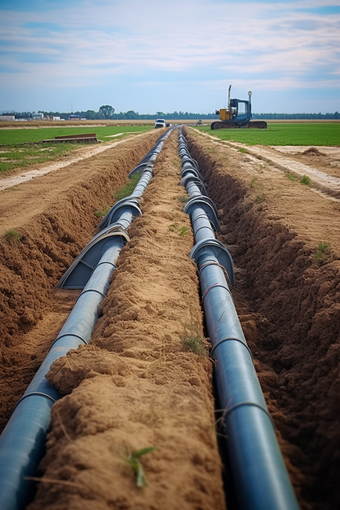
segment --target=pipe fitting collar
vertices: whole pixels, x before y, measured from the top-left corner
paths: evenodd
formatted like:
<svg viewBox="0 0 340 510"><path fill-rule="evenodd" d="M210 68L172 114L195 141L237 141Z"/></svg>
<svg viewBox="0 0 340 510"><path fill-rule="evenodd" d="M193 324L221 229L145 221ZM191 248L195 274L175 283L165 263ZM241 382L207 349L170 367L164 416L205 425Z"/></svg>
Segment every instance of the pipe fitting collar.
<svg viewBox="0 0 340 510"><path fill-rule="evenodd" d="M219 263L226 271L230 281L231 285L234 286L234 269L232 257L230 253L226 247L219 240L215 239L210 239L206 240L203 240L197 243L192 249L190 253L190 257L194 260L200 270L200 263L199 259L205 255L213 255L217 259ZM207 267L208 263L204 266Z"/></svg>

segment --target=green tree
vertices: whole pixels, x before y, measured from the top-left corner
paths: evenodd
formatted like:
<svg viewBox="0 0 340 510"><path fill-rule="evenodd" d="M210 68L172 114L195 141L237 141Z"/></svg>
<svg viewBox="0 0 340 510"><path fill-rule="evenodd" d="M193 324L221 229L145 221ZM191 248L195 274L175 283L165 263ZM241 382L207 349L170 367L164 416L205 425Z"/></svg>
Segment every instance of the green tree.
<svg viewBox="0 0 340 510"><path fill-rule="evenodd" d="M114 113L115 111L115 109L110 105L102 105L101 107L100 105L99 112L102 114L105 119L110 119Z"/></svg>

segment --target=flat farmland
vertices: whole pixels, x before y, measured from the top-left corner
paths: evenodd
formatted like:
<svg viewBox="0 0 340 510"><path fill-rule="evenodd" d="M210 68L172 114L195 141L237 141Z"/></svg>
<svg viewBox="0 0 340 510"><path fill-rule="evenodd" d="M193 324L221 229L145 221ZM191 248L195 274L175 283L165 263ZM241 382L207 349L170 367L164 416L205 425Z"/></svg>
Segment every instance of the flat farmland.
<svg viewBox="0 0 340 510"><path fill-rule="evenodd" d="M178 154L178 135L175 129L166 141L153 167L154 173L140 203L143 214L135 219L128 231L130 240L121 253L89 345L70 352L54 364L47 378L62 396L53 406L45 454L37 474L37 490L28 510L49 509L196 509L237 508L225 491L231 468L220 455L221 414L214 400L213 373L196 269L189 255L194 242L189 218L183 211L186 193L180 182L181 163ZM238 140L239 129L227 134L189 126L183 128L192 157L197 161L208 193L216 207L221 228L215 235L230 250L235 266L234 302L274 424L281 450L301 508L305 510L331 510L339 506L340 308L340 146L334 143L295 143L296 134L283 145ZM78 147L54 160L9 169L0 176L0 211L1 425L4 429L16 402L23 394L76 302L80 291L56 289L56 283L95 234L103 215L116 201L117 191L128 182L128 174L156 142L161 130L150 129L92 146ZM154 447L142 460L148 487L137 487L134 472L126 461L130 452ZM187 349L184 339L192 331L202 341L202 352ZM272 124L261 136L269 138Z"/></svg>

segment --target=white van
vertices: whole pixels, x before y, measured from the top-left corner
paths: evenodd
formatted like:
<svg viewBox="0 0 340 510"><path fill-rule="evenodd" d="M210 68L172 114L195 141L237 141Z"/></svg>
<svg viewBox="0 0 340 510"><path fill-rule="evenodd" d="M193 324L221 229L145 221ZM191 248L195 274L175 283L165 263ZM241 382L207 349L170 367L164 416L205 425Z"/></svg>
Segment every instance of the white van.
<svg viewBox="0 0 340 510"><path fill-rule="evenodd" d="M166 123L164 119L157 119L155 122L155 128L162 128L166 127Z"/></svg>

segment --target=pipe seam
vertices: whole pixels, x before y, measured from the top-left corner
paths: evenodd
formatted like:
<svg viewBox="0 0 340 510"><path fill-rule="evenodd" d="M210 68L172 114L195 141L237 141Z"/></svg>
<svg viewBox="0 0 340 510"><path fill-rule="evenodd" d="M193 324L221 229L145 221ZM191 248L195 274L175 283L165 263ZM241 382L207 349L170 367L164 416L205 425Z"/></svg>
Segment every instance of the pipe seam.
<svg viewBox="0 0 340 510"><path fill-rule="evenodd" d="M207 288L202 296L202 305L204 302L205 298L207 294L212 288L219 287L224 288L231 296L231 292L230 290L227 286L217 283L215 283L213 284Z"/></svg>
<svg viewBox="0 0 340 510"><path fill-rule="evenodd" d="M97 293L104 298L105 296L105 294L100 291L96 289L94 289L88 288L90 289L86 289L81 292L82 293L78 295L77 302L80 298L82 296L86 293L89 292L93 292Z"/></svg>
<svg viewBox="0 0 340 510"><path fill-rule="evenodd" d="M273 420L267 409L257 403L249 401L245 401L236 404L223 412L224 419L226 420L226 417L233 411L237 408L244 406L251 406L256 407L262 410L268 417L275 431L275 425Z"/></svg>
<svg viewBox="0 0 340 510"><path fill-rule="evenodd" d="M23 396L18 400L13 409L13 412L21 402L31 396L41 396L46 398L50 400L54 403L57 401L54 398L47 394L42 392L31 392L29 393L28 393Z"/></svg>
<svg viewBox="0 0 340 510"><path fill-rule="evenodd" d="M78 338L84 345L88 345L88 343L84 338L79 335L69 332L71 333L66 333L57 337L52 343L48 352L50 352L57 341L59 341L61 338L69 336L72 337Z"/></svg>
<svg viewBox="0 0 340 510"><path fill-rule="evenodd" d="M251 352L248 346L240 339L233 337L225 337L217 342L212 348L210 354L211 357L213 357L215 351L220 345L221 344L227 341L236 341L242 344L247 350L250 355L252 360L253 360L253 357Z"/></svg>
<svg viewBox="0 0 340 510"><path fill-rule="evenodd" d="M228 283L232 286L232 284L228 273L225 267L218 262L210 261L212 262L206 262L201 265L198 269L199 271L199 275L201 275L201 272L207 267L211 265L214 265L218 267L222 270L224 274L227 278Z"/></svg>

